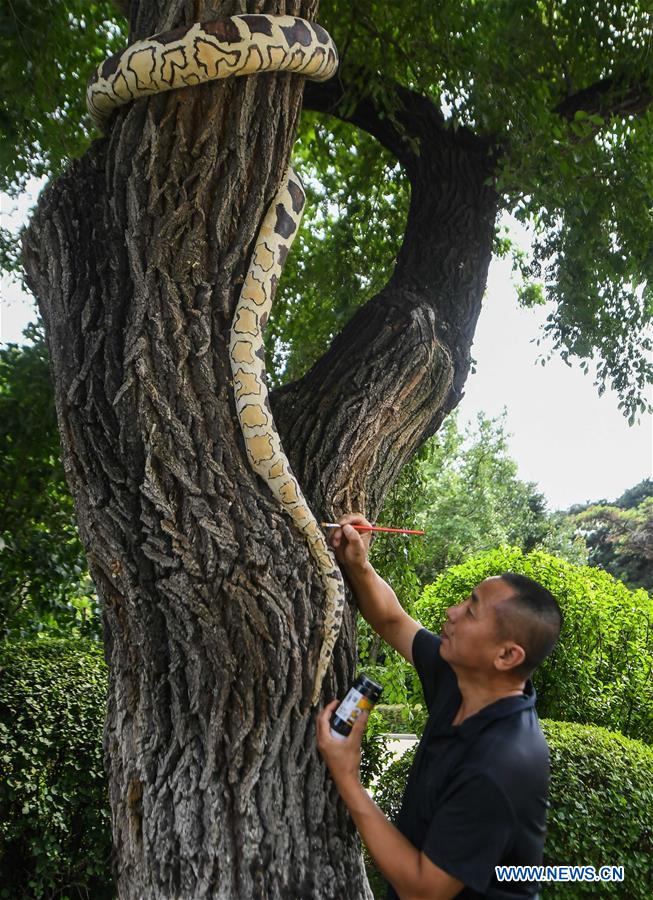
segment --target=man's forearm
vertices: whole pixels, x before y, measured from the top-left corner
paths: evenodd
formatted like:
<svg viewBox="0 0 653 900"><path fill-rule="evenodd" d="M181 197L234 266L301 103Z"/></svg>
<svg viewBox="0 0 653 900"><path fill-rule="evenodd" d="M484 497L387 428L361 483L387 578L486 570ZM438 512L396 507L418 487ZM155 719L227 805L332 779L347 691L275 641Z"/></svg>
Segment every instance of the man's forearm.
<svg viewBox="0 0 653 900"><path fill-rule="evenodd" d="M376 864L403 900L452 900L464 886L462 882L450 875L419 850L389 821L364 790L360 782L361 742L368 714L364 713L355 720L350 736L343 741L334 740L330 732L329 721L339 702L335 699L322 710L317 719L317 746L329 769L341 797L348 809L355 825Z"/></svg>
<svg viewBox="0 0 653 900"><path fill-rule="evenodd" d="M358 607L362 615L375 631L380 632L390 623L401 607L394 591L376 572L368 561L365 566L345 567L346 574L356 598Z"/></svg>
<svg viewBox="0 0 653 900"><path fill-rule="evenodd" d="M335 781L339 792L347 807L361 837L374 861L384 876L401 896L418 895L421 875L421 854L399 831L386 817L370 797L358 781L348 778Z"/></svg>

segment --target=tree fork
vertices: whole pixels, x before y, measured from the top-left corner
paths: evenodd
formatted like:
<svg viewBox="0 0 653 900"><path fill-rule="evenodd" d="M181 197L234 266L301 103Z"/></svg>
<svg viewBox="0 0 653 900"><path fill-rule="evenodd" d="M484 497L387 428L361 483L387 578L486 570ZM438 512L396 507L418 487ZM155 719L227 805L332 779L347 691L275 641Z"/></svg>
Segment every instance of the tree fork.
<svg viewBox="0 0 653 900"><path fill-rule="evenodd" d="M355 314L324 355L303 378L274 392L272 406L294 468L302 482L319 486L318 503L333 496L337 508L362 510L375 518L401 468L460 401L471 362L470 349L482 301L491 254L499 198L489 182L497 159L490 140L480 139L464 129L454 131L444 125L440 111L427 98L399 86L388 85L397 92L397 125L378 113L372 99L364 97L342 117L372 135L399 159L411 183L411 200L404 236L393 274L384 289ZM341 81L335 79L320 85L308 83L305 92L309 108L339 117L339 103L346 92ZM328 431L320 425L325 410L332 410Z"/></svg>

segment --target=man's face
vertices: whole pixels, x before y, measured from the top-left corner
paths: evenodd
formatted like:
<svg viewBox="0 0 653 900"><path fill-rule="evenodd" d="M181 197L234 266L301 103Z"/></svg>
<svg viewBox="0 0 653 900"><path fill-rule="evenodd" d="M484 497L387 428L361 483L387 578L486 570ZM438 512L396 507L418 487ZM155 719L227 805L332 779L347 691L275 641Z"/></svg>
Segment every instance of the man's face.
<svg viewBox="0 0 653 900"><path fill-rule="evenodd" d="M476 671L491 671L494 667L494 661L505 642L499 636L496 609L514 593L510 585L497 576L482 581L461 604L447 609L447 619L441 631L442 642L440 651L442 658L451 664L454 669L464 669Z"/></svg>

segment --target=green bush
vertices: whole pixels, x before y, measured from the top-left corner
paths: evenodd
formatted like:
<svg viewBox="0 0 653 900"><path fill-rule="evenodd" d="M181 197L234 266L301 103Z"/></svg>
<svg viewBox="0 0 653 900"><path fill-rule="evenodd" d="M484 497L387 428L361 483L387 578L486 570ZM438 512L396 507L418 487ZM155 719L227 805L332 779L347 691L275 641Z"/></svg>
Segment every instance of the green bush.
<svg viewBox="0 0 653 900"><path fill-rule="evenodd" d="M384 721L384 730L389 733L411 734L413 722L408 718L408 710L405 705L397 704L390 704L384 705L380 704L375 708Z"/></svg>
<svg viewBox="0 0 653 900"><path fill-rule="evenodd" d="M20 346L10 344L0 349L0 536L0 636L11 641L46 634L52 637L101 637L101 620L97 597L89 575L83 547L75 523L73 501L65 481L46 341L41 328L31 325L24 334L31 344Z"/></svg>
<svg viewBox="0 0 653 900"><path fill-rule="evenodd" d="M461 565L450 568L425 590L415 606L414 615L427 627L439 632L447 608L462 601L475 585L489 576L511 571L532 577L550 590L559 602L564 616L564 626L557 648L535 673L534 681L538 695L538 711L542 717L599 725L648 742L653 741L653 681L651 674L653 655L653 600L645 590L632 591L606 572L590 567L574 565L538 550L527 554L515 548L503 547L474 557Z"/></svg>
<svg viewBox="0 0 653 900"><path fill-rule="evenodd" d="M98 644L60 639L0 644L0 897L13 898L109 898L113 896L110 862L111 851L108 795L102 760L102 734L106 693L106 668Z"/></svg>
<svg viewBox="0 0 653 900"><path fill-rule="evenodd" d="M370 714L362 742L360 774L362 784L366 787L370 787L373 782L378 779L391 761L393 755L387 748L388 740L386 736L387 729L385 720L375 708Z"/></svg>
<svg viewBox="0 0 653 900"><path fill-rule="evenodd" d="M551 782L549 815L544 863L551 865L594 865L597 870L604 865L624 865L625 883L601 883L600 896L626 897L630 900L649 900L653 895L653 818L653 750L646 744L597 727L544 720L542 724L551 752ZM392 764L380 780L374 794L377 803L392 820L398 814L406 780L415 752L414 747ZM597 896L597 885L578 883L546 883L543 897L565 900ZM376 898L383 898L383 881L376 867L369 863L368 873Z"/></svg>
<svg viewBox="0 0 653 900"><path fill-rule="evenodd" d="M548 831L544 861L550 865L572 863L594 865L597 869L604 865L624 865L625 883L601 884L601 896L627 897L631 900L650 900L653 894L653 750L649 745L600 728L545 720L542 724L550 747L552 772ZM578 884L571 889L570 884L549 884L544 892L547 898L589 897L596 894L596 885Z"/></svg>

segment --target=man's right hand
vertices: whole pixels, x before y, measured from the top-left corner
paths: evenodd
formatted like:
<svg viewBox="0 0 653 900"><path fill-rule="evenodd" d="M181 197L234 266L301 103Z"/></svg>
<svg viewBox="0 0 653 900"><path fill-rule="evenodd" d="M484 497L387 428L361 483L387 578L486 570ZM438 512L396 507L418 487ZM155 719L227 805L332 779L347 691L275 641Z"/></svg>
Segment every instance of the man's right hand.
<svg viewBox="0 0 653 900"><path fill-rule="evenodd" d="M372 532L360 532L353 528L353 524L370 526L371 524L362 514L353 513L342 516L338 521L342 527L333 530L329 541L339 564L349 571L354 570L365 570L368 566L368 555Z"/></svg>
<svg viewBox="0 0 653 900"><path fill-rule="evenodd" d="M371 525L359 512L342 516L339 520L339 528L333 530L329 540L338 562L344 569L357 601L360 612L374 630L413 665L412 646L414 636L422 626L410 617L402 608L393 590L374 570L368 559L368 554L372 533L368 531L358 532L352 525Z"/></svg>

